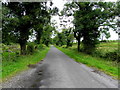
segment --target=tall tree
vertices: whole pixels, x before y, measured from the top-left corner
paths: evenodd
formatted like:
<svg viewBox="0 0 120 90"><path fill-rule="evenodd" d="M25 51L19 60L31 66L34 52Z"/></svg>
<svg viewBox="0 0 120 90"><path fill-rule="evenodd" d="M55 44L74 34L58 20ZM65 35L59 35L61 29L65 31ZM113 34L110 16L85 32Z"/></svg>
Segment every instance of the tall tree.
<svg viewBox="0 0 120 90"><path fill-rule="evenodd" d="M49 45L52 41L51 35L52 37L52 32L55 28L50 25L48 25L43 28L42 43L45 44L46 46L50 46Z"/></svg>
<svg viewBox="0 0 120 90"><path fill-rule="evenodd" d="M30 3L24 2L9 2L4 4L8 9L9 7L10 12L5 16L9 16L9 21L7 18L7 20L3 22L4 27L3 32L7 31L5 30L10 30L7 32L8 34L11 33L16 36L14 37L18 39L16 41L20 44L21 50L21 54L24 54L22 55L26 54L26 44L30 34L30 30L33 28L34 28L40 32L41 31L42 31L42 29L40 30L41 29L38 30L39 27L42 27L38 25L39 24L41 24L42 26L43 22L40 20L42 20L41 17L42 19L42 15L39 14L44 13L45 16L46 12L45 14L46 10L42 9L44 10L39 9L44 5L42 4L41 6L41 3L35 2L28 2ZM37 23L38 23L36 26L34 25ZM9 28L9 29L6 28L10 27ZM39 35L38 33L37 35ZM41 23L42 22L42 24Z"/></svg>
<svg viewBox="0 0 120 90"><path fill-rule="evenodd" d="M11 17L14 19L17 18L18 20L18 21L17 25L13 24L14 25L10 27L14 28L10 31L12 32L14 29L14 32L18 34L17 38L18 40L19 45L20 43L21 50L21 54L25 55L26 53L26 44L29 37L28 38L29 34L29 31L31 27L31 23L32 25L31 21L33 17L32 18L32 14L34 14L33 10L32 12L34 5L35 7L35 3L30 3L16 2L9 2L6 4L6 8L7 6L10 10L10 13L12 13L15 15ZM12 23L11 21L10 24Z"/></svg>
<svg viewBox="0 0 120 90"><path fill-rule="evenodd" d="M72 15L74 16L74 20L73 22L75 27L74 31L74 35L78 42L78 51L80 51L80 39L83 38L82 42L84 46L84 52L89 53L91 53L94 49L97 43L98 43L98 39L100 36L100 30L98 29L100 26L104 26L105 24L106 23L107 23L106 25L109 25L112 19L110 18L114 18L113 15L114 17L113 13L114 9L114 3L98 2L99 3L91 2L73 2L70 4L66 4L65 10L68 12L68 15ZM74 8L72 13L71 8Z"/></svg>
<svg viewBox="0 0 120 90"><path fill-rule="evenodd" d="M57 35L53 38L54 43L59 46L66 45L66 39L64 35L64 33L60 32L62 33L58 32L57 31Z"/></svg>
<svg viewBox="0 0 120 90"><path fill-rule="evenodd" d="M58 12L58 8L56 7L52 8L50 7L54 4L52 2L48 3L49 2L40 2L41 8L40 6L40 10L36 13L35 14L36 18L35 16L36 21L34 23L34 28L36 32L37 36L36 34L36 40L37 44L40 44L40 42L42 35L44 31L44 27L45 27L51 23L50 21L51 19L51 15L56 15Z"/></svg>
<svg viewBox="0 0 120 90"><path fill-rule="evenodd" d="M66 43L66 47L68 47L72 46L73 40L74 40L74 36L73 33L72 28L68 28L70 29L63 29L62 32L63 36L64 35Z"/></svg>
<svg viewBox="0 0 120 90"><path fill-rule="evenodd" d="M119 36L120 39L120 12L119 14L120 10L120 2L119 0L116 4L115 14L117 21L117 32Z"/></svg>
<svg viewBox="0 0 120 90"><path fill-rule="evenodd" d="M39 5L40 3L40 7L38 4L39 10L37 10L37 12L34 10L36 13L34 15L34 19L36 19L33 24L34 24L34 28L36 32L36 43L39 44L40 44L40 40L43 32L43 27L49 23L50 23L50 14L49 10L47 6L47 2L40 2ZM37 9L38 9L38 8L37 7Z"/></svg>

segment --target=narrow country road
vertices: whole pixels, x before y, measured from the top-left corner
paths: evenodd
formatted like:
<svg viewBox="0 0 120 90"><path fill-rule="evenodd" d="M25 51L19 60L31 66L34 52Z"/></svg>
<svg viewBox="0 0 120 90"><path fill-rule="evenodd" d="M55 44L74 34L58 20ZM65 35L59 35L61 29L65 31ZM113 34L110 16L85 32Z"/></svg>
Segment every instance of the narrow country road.
<svg viewBox="0 0 120 90"><path fill-rule="evenodd" d="M51 46L51 48L43 62L36 67L38 68L34 68L27 71L13 78L10 81L3 84L3 87L23 87L31 87L48 88L117 88L117 80L114 80L108 76L102 73L95 73L93 69L86 66L82 64L76 62L72 59L70 58L62 52L53 46ZM17 80L18 79L20 80ZM10 84L11 83L13 84Z"/></svg>
<svg viewBox="0 0 120 90"><path fill-rule="evenodd" d="M100 76L99 74L92 72L93 70L87 67L82 64L80 64L76 62L72 59L67 56L62 52L58 50L58 49L53 46L52 46L45 59L44 60L43 65L44 68L43 72L44 70L43 77L43 81L42 79L41 84L42 86L40 87L47 88L114 88L118 86L115 86L112 82L112 81L107 80L107 79Z"/></svg>

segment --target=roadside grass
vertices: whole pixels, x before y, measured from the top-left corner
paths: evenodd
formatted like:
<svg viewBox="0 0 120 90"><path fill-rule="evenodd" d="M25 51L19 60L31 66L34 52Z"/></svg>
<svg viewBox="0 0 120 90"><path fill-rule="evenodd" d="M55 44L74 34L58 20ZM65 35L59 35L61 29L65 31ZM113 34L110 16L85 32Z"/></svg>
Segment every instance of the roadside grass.
<svg viewBox="0 0 120 90"><path fill-rule="evenodd" d="M48 53L49 47L45 47L43 48L42 48L38 50L36 50L36 52L32 55L27 55L18 57L17 60L13 61L9 61L9 59L7 62L5 59L2 63L2 78L0 78L1 80L0 81L4 81L9 78L13 76L21 71L28 69L28 65L31 64L35 64L42 60L46 55L47 51Z"/></svg>
<svg viewBox="0 0 120 90"><path fill-rule="evenodd" d="M93 51L91 55L95 57L103 58L105 60L110 60L108 61L112 60L110 61L116 61L116 63L119 61L120 55L118 47L118 41L110 42L112 41L108 42L99 42L101 43L96 46L96 50L94 52ZM77 43L74 43L72 47L69 47L69 49L74 50L78 49L77 48ZM83 48L82 42L80 46L81 48L82 50ZM62 47L66 47L64 44Z"/></svg>
<svg viewBox="0 0 120 90"><path fill-rule="evenodd" d="M118 79L118 65L116 64L112 61L102 59L97 57L93 57L89 55L79 52L76 51L78 50L68 48L56 47L67 55L72 58L76 61L87 65L88 66L92 67L101 71L102 71L107 74L111 76L113 76L114 79Z"/></svg>

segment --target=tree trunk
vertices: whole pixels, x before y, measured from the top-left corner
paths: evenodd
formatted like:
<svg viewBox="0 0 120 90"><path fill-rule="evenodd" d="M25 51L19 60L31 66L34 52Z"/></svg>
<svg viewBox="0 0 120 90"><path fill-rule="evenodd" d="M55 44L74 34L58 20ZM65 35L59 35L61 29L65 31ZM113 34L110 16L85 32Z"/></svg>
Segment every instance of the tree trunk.
<svg viewBox="0 0 120 90"><path fill-rule="evenodd" d="M49 45L49 41L46 41L45 44L48 48Z"/></svg>
<svg viewBox="0 0 120 90"><path fill-rule="evenodd" d="M78 53L80 50L80 37L78 40Z"/></svg>
<svg viewBox="0 0 120 90"><path fill-rule="evenodd" d="M70 45L70 40L68 38L67 43L67 49Z"/></svg>
<svg viewBox="0 0 120 90"><path fill-rule="evenodd" d="M38 30L36 38L37 42L37 44L40 44L41 34Z"/></svg>
<svg viewBox="0 0 120 90"><path fill-rule="evenodd" d="M37 44L40 44L40 35L38 33L36 38L37 40Z"/></svg>
<svg viewBox="0 0 120 90"><path fill-rule="evenodd" d="M26 43L20 43L21 53L21 55L25 55L26 53Z"/></svg>
<svg viewBox="0 0 120 90"><path fill-rule="evenodd" d="M78 47L77 48L79 53L80 49L80 45L81 33L79 32L78 36L76 36L76 32L74 32L74 36L78 42Z"/></svg>

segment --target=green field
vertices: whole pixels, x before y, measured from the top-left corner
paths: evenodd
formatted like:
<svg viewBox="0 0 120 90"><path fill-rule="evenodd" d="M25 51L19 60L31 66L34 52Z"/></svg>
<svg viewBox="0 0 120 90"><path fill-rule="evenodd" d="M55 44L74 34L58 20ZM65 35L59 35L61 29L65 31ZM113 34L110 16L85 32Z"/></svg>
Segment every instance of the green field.
<svg viewBox="0 0 120 90"><path fill-rule="evenodd" d="M97 57L90 55L80 52L77 51L77 46L75 43L73 46L69 48L58 47L56 47L67 55L74 59L75 59L75 61L85 64L89 66L97 69L104 72L109 75L114 76L112 77L118 79L118 63L116 63L116 61L109 60L98 57ZM117 48L118 47L118 43L116 42L111 42L107 43L102 43L99 45L98 46L97 50L98 50L105 54L106 53L110 52L114 52Z"/></svg>
<svg viewBox="0 0 120 90"><path fill-rule="evenodd" d="M14 75L23 70L24 70L28 69L28 65L31 64L35 64L42 60L46 55L47 51L48 53L49 47L45 47L45 46L41 48L38 49L38 51L37 49L33 55L21 55L17 57L15 53L13 52L3 52L2 68L2 78L0 78L4 80L3 81L7 78L8 78Z"/></svg>
<svg viewBox="0 0 120 90"><path fill-rule="evenodd" d="M117 50L118 50L118 42L108 42L104 43L100 43L97 48L97 50L103 52L104 53L113 52Z"/></svg>
<svg viewBox="0 0 120 90"><path fill-rule="evenodd" d="M112 60L118 62L116 61L120 58L120 54L118 50L118 42L116 41L112 42L103 42L97 45L96 49L92 54L92 56L94 56L106 59L107 60ZM77 44L73 44L73 46L71 47L68 48L72 50L77 50ZM80 47L82 48L82 46L83 48L82 43ZM61 46L65 48L67 46Z"/></svg>
<svg viewBox="0 0 120 90"><path fill-rule="evenodd" d="M116 50L118 50L118 42L104 42L97 45L97 50L102 52L105 53L112 52ZM75 44L71 47L68 48L70 49L76 49L77 48L77 44ZM82 48L82 45L81 46Z"/></svg>

